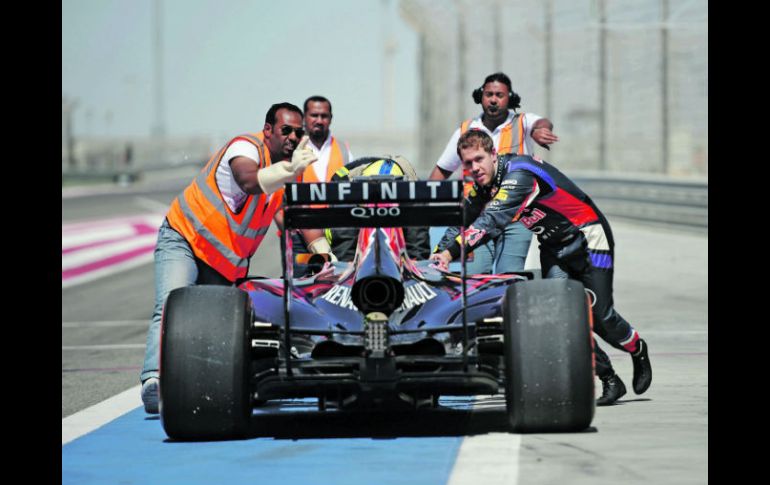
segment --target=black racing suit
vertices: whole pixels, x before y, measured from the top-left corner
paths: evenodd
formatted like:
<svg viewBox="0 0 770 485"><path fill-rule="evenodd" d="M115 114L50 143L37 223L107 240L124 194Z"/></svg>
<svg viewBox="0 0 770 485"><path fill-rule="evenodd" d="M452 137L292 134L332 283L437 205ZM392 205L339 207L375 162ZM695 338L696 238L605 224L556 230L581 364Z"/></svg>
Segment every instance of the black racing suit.
<svg viewBox="0 0 770 485"><path fill-rule="evenodd" d="M537 236L540 247L541 270L544 278L571 278L582 282L591 298L595 333L615 348L628 352L635 352L639 334L613 307L613 272L614 242L609 223L590 198L569 179L552 165L530 156L504 155L498 158L498 169L492 183L484 188L475 183L466 200L466 207L474 223L465 231L466 253L490 239L498 236L511 221L519 221ZM435 251L448 250L454 259L460 256L460 228L449 228ZM614 372L607 354L595 342L596 368L598 377L610 377Z"/></svg>

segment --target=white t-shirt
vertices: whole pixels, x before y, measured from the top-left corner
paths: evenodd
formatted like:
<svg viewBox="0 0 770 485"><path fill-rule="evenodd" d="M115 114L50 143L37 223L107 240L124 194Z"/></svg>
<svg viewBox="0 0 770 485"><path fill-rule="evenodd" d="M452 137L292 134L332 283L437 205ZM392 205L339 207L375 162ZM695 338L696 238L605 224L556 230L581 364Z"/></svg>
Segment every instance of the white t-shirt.
<svg viewBox="0 0 770 485"><path fill-rule="evenodd" d="M331 144L332 136L330 133L320 149L311 141L308 142L307 146L311 148L316 155L318 160L309 166L316 171L315 172L317 179L322 181L326 180L326 173L331 154L332 147ZM352 154L348 148L348 161L352 161L353 157ZM345 151L347 148L344 144L341 144L340 148Z"/></svg>
<svg viewBox="0 0 770 485"><path fill-rule="evenodd" d="M216 183L224 200L232 211L237 213L242 207L249 194L243 191L236 182L229 162L234 158L240 156L246 157L252 160L258 165L261 160L256 146L249 142L242 140L238 140L231 144L226 151L217 169L216 176Z"/></svg>
<svg viewBox="0 0 770 485"><path fill-rule="evenodd" d="M457 153L457 143L461 135L459 126L453 134L436 164L440 168L452 172L456 171L463 164ZM523 127L524 135L524 154L533 155L534 143L531 134L534 123L541 119L541 116L531 113L524 113ZM487 129L481 120L481 114L473 119L469 125L469 129L475 128L483 130L493 138L495 147L498 146L502 129L511 123L515 114L513 110L509 110L508 116L505 122L501 124L492 132Z"/></svg>

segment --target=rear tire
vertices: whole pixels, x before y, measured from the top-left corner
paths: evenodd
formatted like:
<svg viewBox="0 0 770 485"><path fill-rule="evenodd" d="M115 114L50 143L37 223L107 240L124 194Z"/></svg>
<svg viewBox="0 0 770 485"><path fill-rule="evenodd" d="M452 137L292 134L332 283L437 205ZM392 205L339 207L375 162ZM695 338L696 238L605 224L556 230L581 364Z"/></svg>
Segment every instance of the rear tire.
<svg viewBox="0 0 770 485"><path fill-rule="evenodd" d="M592 340L587 299L581 282L564 279L542 279L515 283L507 289L503 306L505 339L504 350L506 399L509 424L514 432L566 432L583 430L590 425L595 411L593 369Z"/></svg>
<svg viewBox="0 0 770 485"><path fill-rule="evenodd" d="M161 336L160 397L160 418L165 431L170 438L182 440L241 438L248 431L252 409L249 375L249 333L252 317L251 304L247 293L237 288L224 286L192 286L173 290L169 295L164 309Z"/></svg>

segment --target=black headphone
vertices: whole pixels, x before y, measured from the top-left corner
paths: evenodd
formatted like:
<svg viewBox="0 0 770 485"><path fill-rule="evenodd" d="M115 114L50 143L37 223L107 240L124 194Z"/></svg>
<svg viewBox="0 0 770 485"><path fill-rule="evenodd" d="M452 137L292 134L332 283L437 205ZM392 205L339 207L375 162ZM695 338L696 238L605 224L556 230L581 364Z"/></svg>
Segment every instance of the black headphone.
<svg viewBox="0 0 770 485"><path fill-rule="evenodd" d="M520 96L509 88L508 94L509 98L507 109L515 109L520 107L520 103L521 99ZM483 90L484 84L482 86L476 89L472 93L472 98L476 104L481 104L482 100Z"/></svg>

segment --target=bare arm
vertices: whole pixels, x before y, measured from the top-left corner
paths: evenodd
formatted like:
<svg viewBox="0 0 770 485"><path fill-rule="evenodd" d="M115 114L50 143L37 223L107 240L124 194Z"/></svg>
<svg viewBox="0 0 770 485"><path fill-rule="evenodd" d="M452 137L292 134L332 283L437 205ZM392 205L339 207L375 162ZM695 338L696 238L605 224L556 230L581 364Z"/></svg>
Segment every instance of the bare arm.
<svg viewBox="0 0 770 485"><path fill-rule="evenodd" d="M552 132L553 124L548 118L541 118L534 123L531 132L532 139L540 145L547 148L547 146L554 143L560 139Z"/></svg>
<svg viewBox="0 0 770 485"><path fill-rule="evenodd" d="M272 193L283 187L286 182L290 182L302 174L306 167L318 159L312 150L306 147L309 138L305 135L292 154L291 161L277 161L266 167L260 168L258 162L253 159L242 156L235 157L229 162L235 181L242 190L251 195L258 195L264 193Z"/></svg>
<svg viewBox="0 0 770 485"><path fill-rule="evenodd" d="M453 172L443 169L436 165L431 172L429 176L429 180L443 180L447 179L451 176Z"/></svg>
<svg viewBox="0 0 770 485"><path fill-rule="evenodd" d="M325 234L323 229L301 229L300 232L307 245L308 245L319 238L325 238Z"/></svg>
<svg viewBox="0 0 770 485"><path fill-rule="evenodd" d="M282 209L278 209L280 210L277 210L274 216L274 221L278 229L282 232L284 228L284 213Z"/></svg>
<svg viewBox="0 0 770 485"><path fill-rule="evenodd" d="M257 162L250 158L242 156L234 157L230 162L230 166L235 180L239 187L245 192L252 195L258 195L263 193L258 181L257 174L259 170Z"/></svg>

